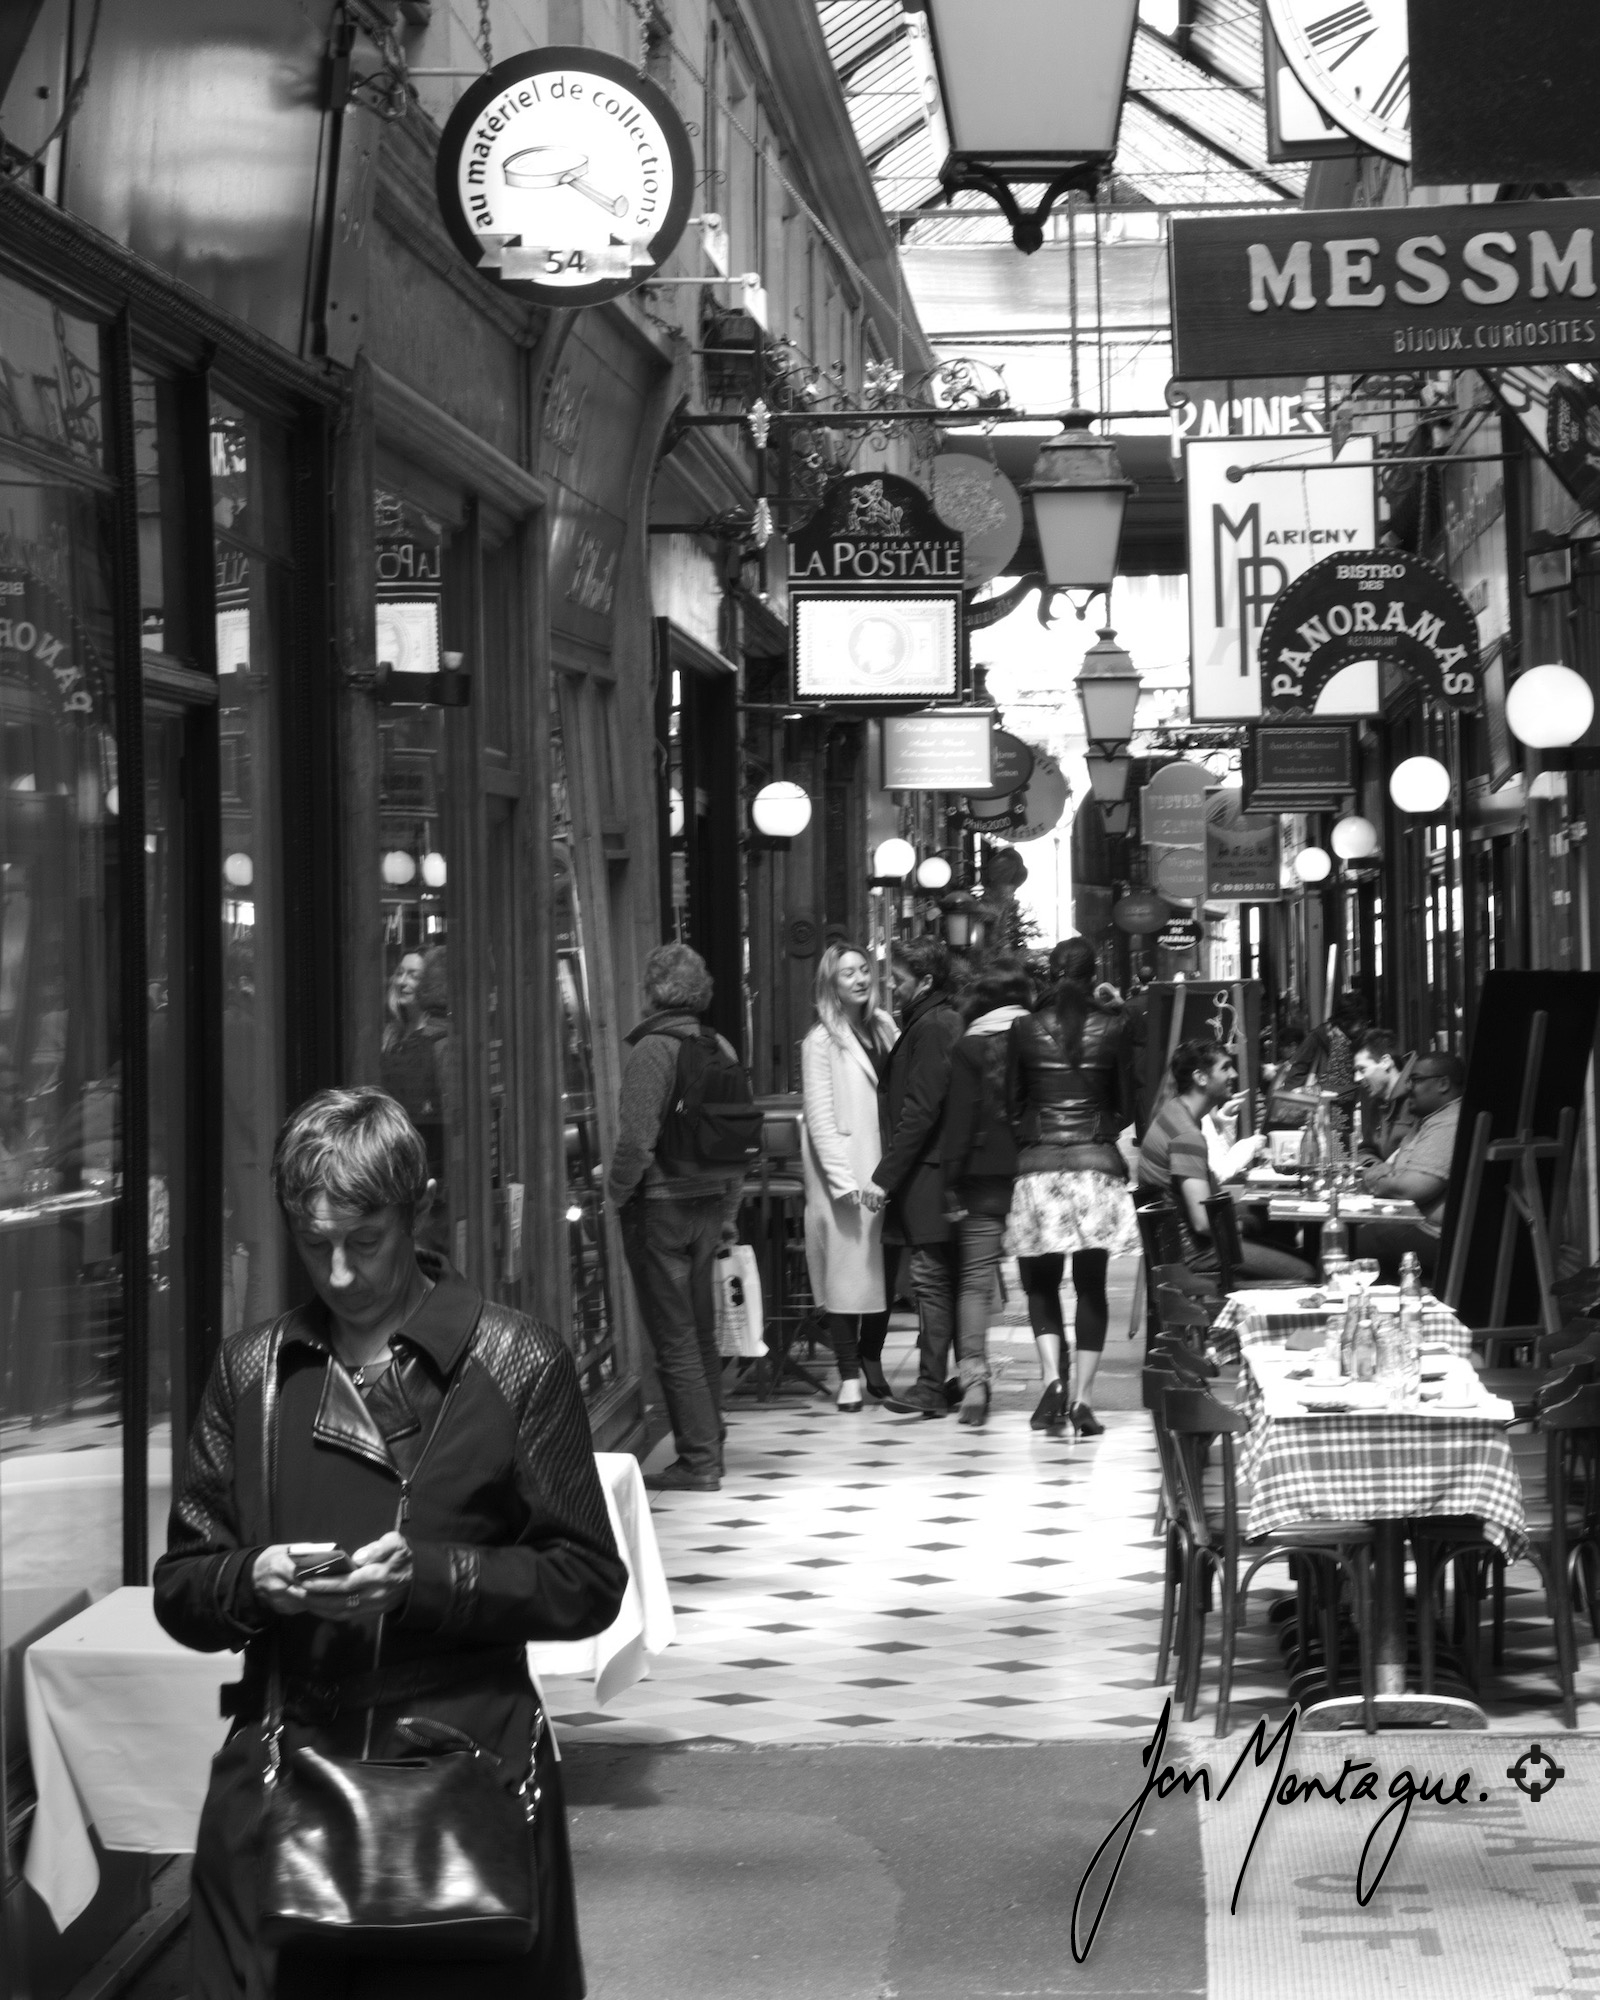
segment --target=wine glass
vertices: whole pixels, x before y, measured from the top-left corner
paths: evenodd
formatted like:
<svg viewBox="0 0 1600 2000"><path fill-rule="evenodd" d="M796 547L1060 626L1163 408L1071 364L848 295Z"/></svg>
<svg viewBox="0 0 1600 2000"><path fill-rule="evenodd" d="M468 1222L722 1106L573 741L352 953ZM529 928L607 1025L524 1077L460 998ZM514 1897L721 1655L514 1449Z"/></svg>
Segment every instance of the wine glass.
<svg viewBox="0 0 1600 2000"><path fill-rule="evenodd" d="M1349 1280L1355 1284L1365 1293L1378 1282L1380 1271L1378 1259L1371 1257L1352 1258L1348 1271Z"/></svg>

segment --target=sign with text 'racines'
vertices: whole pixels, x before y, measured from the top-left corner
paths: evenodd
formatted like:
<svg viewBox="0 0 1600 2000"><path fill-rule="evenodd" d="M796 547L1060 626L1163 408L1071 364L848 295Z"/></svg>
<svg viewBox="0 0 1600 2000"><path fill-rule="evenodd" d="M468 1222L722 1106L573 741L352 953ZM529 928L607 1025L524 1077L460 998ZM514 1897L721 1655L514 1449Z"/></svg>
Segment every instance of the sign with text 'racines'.
<svg viewBox="0 0 1600 2000"><path fill-rule="evenodd" d="M1256 216L1174 217L1171 228L1170 270L1175 374L1181 378L1252 374L1301 375L1417 367L1470 367L1600 359L1600 310L1594 253L1600 200L1585 198L1519 203L1330 211L1289 210Z"/></svg>
<svg viewBox="0 0 1600 2000"><path fill-rule="evenodd" d="M1460 710L1477 711L1481 702L1476 619L1460 590L1434 565L1404 552L1384 550L1329 556L1305 572L1276 602L1262 634L1260 654L1264 710L1272 714L1310 713L1320 692L1336 672L1353 661L1377 658L1407 670L1435 695Z"/></svg>
<svg viewBox="0 0 1600 2000"><path fill-rule="evenodd" d="M666 95L626 61L581 47L550 47L507 59L468 87L446 122L438 154L436 182L442 217L459 251L482 273L518 295L549 305L573 308L604 302L648 280L671 254L683 233L694 190L693 154L683 121Z"/></svg>

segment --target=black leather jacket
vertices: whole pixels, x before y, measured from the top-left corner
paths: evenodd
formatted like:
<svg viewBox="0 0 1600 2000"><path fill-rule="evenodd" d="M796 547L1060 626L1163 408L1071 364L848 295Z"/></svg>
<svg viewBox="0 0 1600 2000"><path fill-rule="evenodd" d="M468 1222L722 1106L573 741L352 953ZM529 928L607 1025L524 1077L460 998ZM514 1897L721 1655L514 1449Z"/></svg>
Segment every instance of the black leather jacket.
<svg viewBox="0 0 1600 2000"><path fill-rule="evenodd" d="M1126 1167L1115 1145L1116 1136L1132 1116L1132 1039L1126 1014L1096 1007L1085 1020L1079 1063L1069 1065L1056 1033L1054 1015L1047 1010L1016 1020L1010 1030L1007 1076L1007 1108L1022 1148L1020 1172L1095 1170L1126 1178Z"/></svg>

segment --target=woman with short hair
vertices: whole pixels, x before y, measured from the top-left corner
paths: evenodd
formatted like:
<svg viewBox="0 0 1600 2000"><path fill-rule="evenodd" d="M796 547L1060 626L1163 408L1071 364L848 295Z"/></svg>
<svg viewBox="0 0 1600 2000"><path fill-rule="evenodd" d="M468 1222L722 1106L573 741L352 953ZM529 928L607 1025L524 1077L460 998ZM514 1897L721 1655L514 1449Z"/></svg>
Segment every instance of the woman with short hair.
<svg viewBox="0 0 1600 2000"><path fill-rule="evenodd" d="M863 1375L870 1394L882 1401L890 1391L881 1363L889 1316L882 1242L884 1194L871 1179L885 1146L880 1081L898 1030L879 1002L875 964L862 948L839 942L822 953L814 985L818 1018L801 1045L804 1122L802 1165L806 1195L805 1226L807 1260L814 1303L825 1312L840 1379L836 1405L842 1413L860 1413Z"/></svg>
<svg viewBox="0 0 1600 2000"><path fill-rule="evenodd" d="M201 1817L191 1887L193 2000L446 2000L580 2000L584 1990L559 1772L525 1656L528 1642L595 1635L616 1617L628 1578L611 1533L573 1360L555 1330L487 1300L437 1255L417 1249L413 1233L433 1193L423 1141L397 1102L374 1088L319 1092L291 1115L277 1139L272 1187L315 1294L311 1302L223 1342L206 1388L153 1582L157 1619L178 1642L201 1651L244 1648L244 1669ZM493 1758L498 1779L515 1792L531 1770L541 1796L534 1824L539 1927L531 1954L498 1962L330 1956L299 1945L272 1952L257 1931L269 1683L281 1687L284 1759L309 1746L329 1758L415 1758L415 1726L461 1737ZM349 1564L344 1574L310 1575L292 1545L336 1543ZM263 1405L269 1379L276 1399L274 1463L263 1464Z"/></svg>

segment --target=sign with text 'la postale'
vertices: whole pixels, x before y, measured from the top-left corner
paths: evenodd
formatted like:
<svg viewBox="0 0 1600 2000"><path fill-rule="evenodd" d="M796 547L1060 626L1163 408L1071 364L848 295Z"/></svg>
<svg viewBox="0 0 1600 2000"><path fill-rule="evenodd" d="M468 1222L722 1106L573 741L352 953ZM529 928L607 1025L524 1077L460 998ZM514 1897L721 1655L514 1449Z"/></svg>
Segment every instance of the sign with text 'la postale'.
<svg viewBox="0 0 1600 2000"><path fill-rule="evenodd" d="M1600 301L1594 253L1600 198L1534 202L1328 211L1289 210L1256 216L1174 217L1171 227L1170 270L1175 374L1181 378L1252 374L1302 375L1422 366L1470 367L1600 359Z"/></svg>
<svg viewBox="0 0 1600 2000"><path fill-rule="evenodd" d="M1338 670L1359 659L1380 658L1411 673L1430 693L1462 711L1476 711L1481 705L1478 634L1475 618L1460 589L1436 566L1400 550L1331 555L1311 568L1284 592L1272 609L1262 635L1260 654L1264 709L1271 714L1311 713L1321 690Z"/></svg>
<svg viewBox="0 0 1600 2000"><path fill-rule="evenodd" d="M1194 440L1185 447L1190 609L1191 714L1194 721L1250 721L1263 712L1258 646L1269 611L1283 590L1331 551L1371 548L1376 540L1376 502L1372 439L1352 438L1336 459L1329 436L1295 438ZM1367 661L1326 692L1325 713L1376 713L1379 705L1377 668ZM1304 474L1282 468L1301 464L1308 468Z"/></svg>
<svg viewBox="0 0 1600 2000"><path fill-rule="evenodd" d="M832 483L812 517L789 538L790 638L794 694L800 698L882 704L954 700L958 695L963 635L961 614L965 556L963 536L943 523L923 490L907 479L885 473L849 475Z"/></svg>

